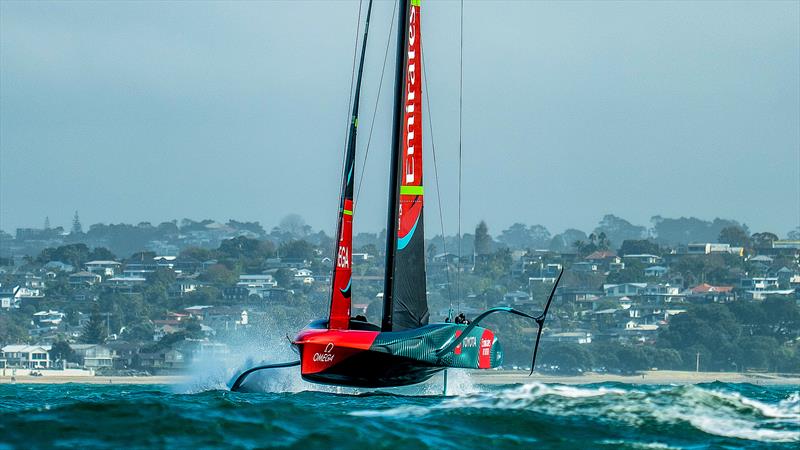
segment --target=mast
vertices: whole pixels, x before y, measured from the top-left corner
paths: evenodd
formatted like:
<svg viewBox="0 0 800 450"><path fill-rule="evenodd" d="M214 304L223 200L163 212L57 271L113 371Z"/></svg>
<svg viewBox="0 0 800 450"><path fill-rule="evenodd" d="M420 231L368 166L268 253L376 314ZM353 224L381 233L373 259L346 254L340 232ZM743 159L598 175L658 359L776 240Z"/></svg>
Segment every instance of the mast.
<svg viewBox="0 0 800 450"><path fill-rule="evenodd" d="M400 136L401 130L401 123L404 113L402 101L405 64L405 58L404 51L407 45L409 0L398 0L399 4L397 33L397 43L393 117L392 132L391 161L389 183L389 197L387 221L387 232L385 278L383 298L383 314L381 326L381 331L391 331L393 327L393 316L392 311L394 283L395 251L397 243L399 186L398 181L402 160Z"/></svg>
<svg viewBox="0 0 800 450"><path fill-rule="evenodd" d="M328 329L349 329L351 310L352 247L352 223L354 207L353 197L356 142L358 122L359 104L368 33L373 0L369 0L365 23L362 46L356 80L352 111L349 124L349 132L347 141L337 228L338 243L337 247L336 262L331 282L331 302Z"/></svg>
<svg viewBox="0 0 800 450"><path fill-rule="evenodd" d="M386 331L418 328L427 324L429 317L426 292L423 205L424 201L422 143L422 74L420 20L420 0L401 0L399 6L398 47L395 86L395 96L392 151L389 192L390 196L387 226L387 255L382 330Z"/></svg>

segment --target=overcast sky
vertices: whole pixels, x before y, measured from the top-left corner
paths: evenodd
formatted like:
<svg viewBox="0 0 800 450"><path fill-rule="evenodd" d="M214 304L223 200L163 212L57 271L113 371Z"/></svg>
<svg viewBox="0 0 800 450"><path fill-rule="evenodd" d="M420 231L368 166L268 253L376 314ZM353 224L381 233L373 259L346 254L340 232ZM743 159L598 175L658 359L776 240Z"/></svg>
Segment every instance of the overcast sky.
<svg viewBox="0 0 800 450"><path fill-rule="evenodd" d="M331 233L334 226L359 2L14 2L0 1L0 229L42 225L45 217L68 228L75 209L87 224L212 218L261 221L268 229L289 213L300 213L311 225ZM463 221L466 230L484 218L494 234L514 222L539 223L558 233L568 226L589 230L608 212L646 226L653 215L733 218L747 223L753 231L771 230L781 235L800 224L800 9L799 2L612 2L571 3L466 1L464 16ZM459 2L423 0L422 25L434 139L425 123L427 230L440 231L431 144L435 144L446 232L455 233L457 189ZM356 214L356 231L377 231L385 226L393 59L390 55ZM376 1L368 47L360 130L359 161L363 161L394 3Z"/></svg>

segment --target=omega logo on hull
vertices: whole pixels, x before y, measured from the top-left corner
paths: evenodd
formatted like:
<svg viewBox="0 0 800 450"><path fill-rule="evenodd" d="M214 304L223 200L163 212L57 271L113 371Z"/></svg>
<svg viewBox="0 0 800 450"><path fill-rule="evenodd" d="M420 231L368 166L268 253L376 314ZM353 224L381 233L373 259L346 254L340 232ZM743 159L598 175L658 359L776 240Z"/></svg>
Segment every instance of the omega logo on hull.
<svg viewBox="0 0 800 450"><path fill-rule="evenodd" d="M315 353L312 358L314 362L332 362L335 356L332 352L334 345L331 341L326 346L323 353Z"/></svg>

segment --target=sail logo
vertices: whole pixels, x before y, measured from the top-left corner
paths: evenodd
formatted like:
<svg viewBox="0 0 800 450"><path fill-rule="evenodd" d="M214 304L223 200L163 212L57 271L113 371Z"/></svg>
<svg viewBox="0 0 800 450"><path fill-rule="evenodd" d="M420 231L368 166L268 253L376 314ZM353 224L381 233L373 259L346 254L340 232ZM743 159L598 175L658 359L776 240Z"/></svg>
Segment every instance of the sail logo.
<svg viewBox="0 0 800 450"><path fill-rule="evenodd" d="M345 246L339 246L337 258L337 267L342 268L350 268L349 249Z"/></svg>
<svg viewBox="0 0 800 450"><path fill-rule="evenodd" d="M332 352L334 345L332 342L329 342L324 349L323 353L316 352L313 356L313 362L332 362L335 356Z"/></svg>
<svg viewBox="0 0 800 450"><path fill-rule="evenodd" d="M408 32L408 52L406 82L406 114L405 139L406 155L404 167L405 183L410 184L415 183L416 179L415 148L415 134L417 118L416 116L417 92L416 82L417 78L417 56L419 45L417 41L418 26L417 15L418 7L411 7Z"/></svg>

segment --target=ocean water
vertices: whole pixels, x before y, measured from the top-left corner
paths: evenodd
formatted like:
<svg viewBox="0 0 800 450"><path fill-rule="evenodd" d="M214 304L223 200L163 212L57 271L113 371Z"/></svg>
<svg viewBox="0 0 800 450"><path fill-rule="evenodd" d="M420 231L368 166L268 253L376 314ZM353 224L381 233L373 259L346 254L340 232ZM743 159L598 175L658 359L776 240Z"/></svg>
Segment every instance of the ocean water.
<svg viewBox="0 0 800 450"><path fill-rule="evenodd" d="M800 386L765 386L717 383L681 386L645 386L610 383L586 385L532 384L508 386L474 386L456 376L451 387L455 394L442 397L429 386L399 393L315 390L311 384L282 390L280 383L265 387L273 392L232 393L216 386L68 385L0 385L0 449L27 448L297 448L307 450L321 448L349 448L363 450L406 448L462 449L467 448L606 448L611 449L800 448Z"/></svg>

